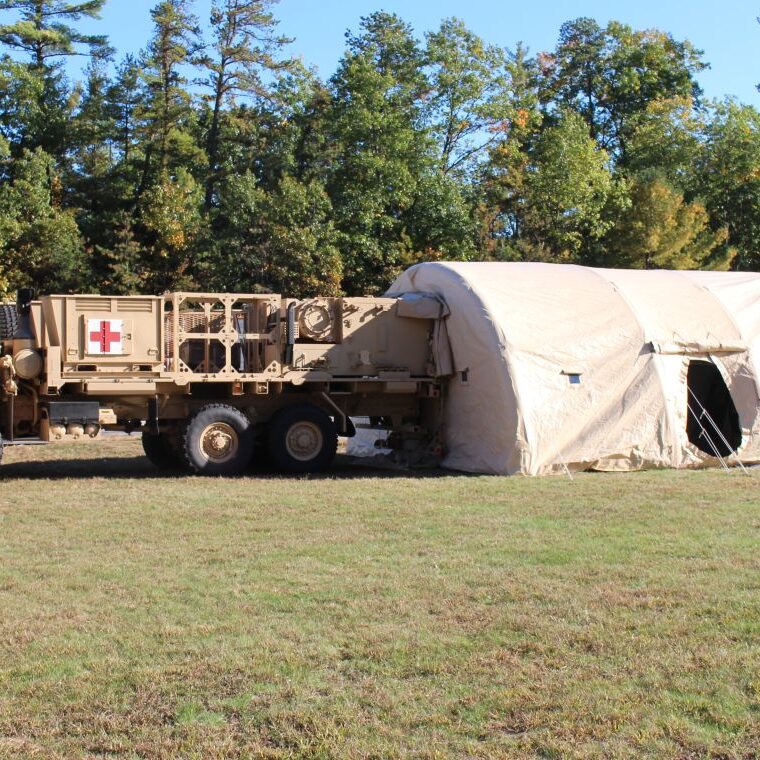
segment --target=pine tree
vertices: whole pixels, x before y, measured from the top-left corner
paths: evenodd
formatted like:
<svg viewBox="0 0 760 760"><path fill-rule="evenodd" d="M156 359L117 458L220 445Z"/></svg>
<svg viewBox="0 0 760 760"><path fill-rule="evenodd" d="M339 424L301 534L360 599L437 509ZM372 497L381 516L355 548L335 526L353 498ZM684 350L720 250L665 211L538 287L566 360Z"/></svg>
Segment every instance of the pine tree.
<svg viewBox="0 0 760 760"><path fill-rule="evenodd" d="M286 70L291 62L278 60L278 52L291 40L275 34L277 23L269 9L280 0L213 0L210 19L214 32L213 52L200 60L208 74L199 82L209 91L208 99L211 104L211 118L206 140L209 171L205 191L205 205L208 210L211 206L220 171L219 165L221 149L221 123L224 105L231 105L236 97L270 99L274 94L269 84L264 81L264 74Z"/></svg>
<svg viewBox="0 0 760 760"><path fill-rule="evenodd" d="M195 117L191 106L192 99L182 67L193 62L201 47L198 22L190 10L191 0L162 0L151 12L154 25L154 32L140 67L145 89L144 101L139 113L142 124L142 139L145 144L143 175L139 192L143 192L155 177L171 167L196 164L202 157L194 141L190 127Z"/></svg>
<svg viewBox="0 0 760 760"><path fill-rule="evenodd" d="M116 130L114 114L108 101L109 82L107 69L103 61L96 59L90 63L86 73L87 78L81 102L75 119L70 127L75 140L77 168L81 174L95 178L101 178L110 171L113 164L113 145Z"/></svg>
<svg viewBox="0 0 760 760"><path fill-rule="evenodd" d="M106 244L95 246L91 270L95 273L97 290L104 294L126 295L139 293L144 289L150 273L145 265L145 251L136 236L131 215L126 212L118 212L109 226Z"/></svg>
<svg viewBox="0 0 760 760"><path fill-rule="evenodd" d="M117 136L116 141L117 150L123 164L128 166L132 159L132 152L136 142L137 122L136 114L142 99L139 88L140 74L139 65L133 56L127 55L118 67L115 80L108 89L107 96L110 109L114 119Z"/></svg>
<svg viewBox="0 0 760 760"><path fill-rule="evenodd" d="M0 11L12 11L18 20L0 26L0 43L21 56L22 60L4 59L0 65L0 121L16 155L40 147L59 160L64 157L72 141L68 129L72 116L71 98L60 64L60 59L77 55L89 55L95 58L107 57L110 53L106 36L81 34L72 24L84 18L98 18L105 0L88 0L74 3L61 0L0 0Z"/></svg>
<svg viewBox="0 0 760 760"><path fill-rule="evenodd" d="M0 61L0 131L9 142L13 158L18 158L26 151L40 147L48 153L60 159L64 157L70 142L69 126L73 113L71 98L61 72L56 69L46 72L39 72L32 65L5 58Z"/></svg>
<svg viewBox="0 0 760 760"><path fill-rule="evenodd" d="M405 225L417 199L420 177L438 167L432 134L422 126L421 99L426 89L422 54L409 26L393 14L376 13L362 20L362 34L348 36L349 47L331 81L333 104L329 120L330 131L339 151L330 175L328 187L335 210L345 268L344 286L349 293L381 292L387 287L413 253L415 245L405 232Z"/></svg>
<svg viewBox="0 0 760 760"><path fill-rule="evenodd" d="M82 54L80 48L85 48L88 54L94 56L105 56L109 50L106 37L101 35L88 35L78 32L70 23L86 18L98 18L106 0L87 0L72 3L61 0L0 0L0 11L16 11L21 18L13 23L0 25L0 43L28 55L35 68L40 71L50 67L52 59Z"/></svg>

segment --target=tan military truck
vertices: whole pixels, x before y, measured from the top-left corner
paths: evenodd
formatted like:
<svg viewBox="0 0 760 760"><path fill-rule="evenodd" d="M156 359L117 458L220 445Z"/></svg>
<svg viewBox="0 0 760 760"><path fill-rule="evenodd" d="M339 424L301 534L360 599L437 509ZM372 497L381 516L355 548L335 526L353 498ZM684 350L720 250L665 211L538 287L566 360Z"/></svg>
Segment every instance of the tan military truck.
<svg viewBox="0 0 760 760"><path fill-rule="evenodd" d="M33 300L33 293L21 291L17 303L0 305L0 458L3 438L8 443L39 439L45 442L92 441L111 429L141 433L146 456L160 468L182 468L208 475L228 475L244 472L255 458L265 457L282 472L314 472L329 466L336 452L337 436L356 433L351 417L366 416L388 428L390 444L412 451L435 451L441 446L437 435L441 387L433 334L446 306L435 303L418 304L391 298L284 298L279 295L180 293L153 296L52 295Z"/></svg>

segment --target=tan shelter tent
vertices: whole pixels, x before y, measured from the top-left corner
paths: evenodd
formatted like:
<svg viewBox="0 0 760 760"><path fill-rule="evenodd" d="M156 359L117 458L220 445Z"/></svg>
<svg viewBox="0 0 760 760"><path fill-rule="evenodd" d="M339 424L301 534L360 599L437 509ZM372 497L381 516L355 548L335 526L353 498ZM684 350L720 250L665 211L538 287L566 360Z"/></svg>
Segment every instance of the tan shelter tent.
<svg viewBox="0 0 760 760"><path fill-rule="evenodd" d="M432 293L444 298L450 314L445 321L455 372L448 386L445 415L446 467L472 472L541 474L564 469L632 470L647 467L691 467L717 464L719 460L760 462L760 273L734 273L612 270L537 263L426 263L412 267L396 280L389 293Z"/></svg>

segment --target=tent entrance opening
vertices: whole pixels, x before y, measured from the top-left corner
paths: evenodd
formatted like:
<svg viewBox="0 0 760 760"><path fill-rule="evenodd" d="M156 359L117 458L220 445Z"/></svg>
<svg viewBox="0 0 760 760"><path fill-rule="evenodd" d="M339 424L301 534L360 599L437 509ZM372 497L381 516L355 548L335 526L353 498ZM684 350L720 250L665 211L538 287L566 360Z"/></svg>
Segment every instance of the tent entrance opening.
<svg viewBox="0 0 760 760"><path fill-rule="evenodd" d="M722 375L713 362L698 360L694 360L689 363L687 376L688 398L687 435L690 442L702 451L713 456L717 453L723 458L736 451L742 443L742 437L738 414Z"/></svg>

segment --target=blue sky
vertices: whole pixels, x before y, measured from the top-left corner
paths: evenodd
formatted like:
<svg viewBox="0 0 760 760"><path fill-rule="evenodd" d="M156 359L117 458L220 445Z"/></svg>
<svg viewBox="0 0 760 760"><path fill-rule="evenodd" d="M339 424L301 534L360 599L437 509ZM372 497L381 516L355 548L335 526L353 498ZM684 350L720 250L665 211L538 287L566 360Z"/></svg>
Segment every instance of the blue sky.
<svg viewBox="0 0 760 760"><path fill-rule="evenodd" d="M760 0L634 0L589 0L574 2L555 0L524 0L518 3L501 0L315 0L281 0L275 11L282 33L296 39L290 50L307 64L316 66L324 79L333 72L343 50L345 29L357 29L360 17L380 9L395 12L412 24L418 36L436 27L442 18L456 15L488 42L512 48L520 40L534 52L551 49L555 44L560 26L564 21L582 16L593 17L603 24L614 18L638 28L658 27L679 39L688 38L703 51L712 68L700 75L700 82L708 97L736 96L740 101L760 106L760 94L754 86L760 81L760 26L755 18L760 14ZM86 26L109 34L113 45L121 52L137 52L143 47L150 32L150 10L156 0L108 0L102 20ZM207 19L210 0L196 0L195 8L202 21Z"/></svg>

